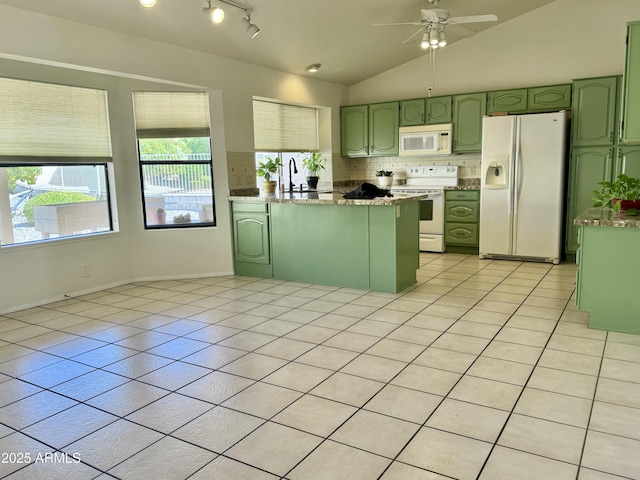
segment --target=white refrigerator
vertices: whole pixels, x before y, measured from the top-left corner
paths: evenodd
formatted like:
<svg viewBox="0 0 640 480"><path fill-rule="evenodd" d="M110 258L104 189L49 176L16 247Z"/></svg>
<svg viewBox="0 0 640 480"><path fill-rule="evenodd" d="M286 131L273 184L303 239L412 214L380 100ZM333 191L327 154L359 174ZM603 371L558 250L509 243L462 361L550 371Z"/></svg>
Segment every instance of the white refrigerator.
<svg viewBox="0 0 640 480"><path fill-rule="evenodd" d="M550 113L510 116L484 117L483 122L479 248L480 258L509 258L558 263L561 256L566 159L567 121L566 111Z"/></svg>

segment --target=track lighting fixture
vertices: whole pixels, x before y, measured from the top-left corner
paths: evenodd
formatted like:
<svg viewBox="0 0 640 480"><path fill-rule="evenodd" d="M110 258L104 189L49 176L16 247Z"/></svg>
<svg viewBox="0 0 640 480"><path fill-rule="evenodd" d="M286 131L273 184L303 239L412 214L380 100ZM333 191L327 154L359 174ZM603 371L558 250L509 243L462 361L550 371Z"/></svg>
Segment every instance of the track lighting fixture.
<svg viewBox="0 0 640 480"><path fill-rule="evenodd" d="M231 6L244 11L246 16L242 19L247 23L246 30L247 36L252 39L261 31L255 24L251 23L251 15L253 11L252 9L248 7L231 0L207 0L207 5L202 9L203 13L211 17L211 20L216 24L220 24L224 20L225 14L223 9L219 6L215 6L215 4L223 4Z"/></svg>
<svg viewBox="0 0 640 480"><path fill-rule="evenodd" d="M213 23L216 24L221 24L224 19L224 10L221 8L212 6L212 0L207 0L208 5L202 9L203 13L210 16Z"/></svg>
<svg viewBox="0 0 640 480"><path fill-rule="evenodd" d="M250 12L247 12L247 17L243 19L247 22L246 33L249 38L252 39L260 32L260 30L255 24L251 23L251 21Z"/></svg>
<svg viewBox="0 0 640 480"><path fill-rule="evenodd" d="M150 8L156 5L156 0L139 0L139 2L143 7Z"/></svg>

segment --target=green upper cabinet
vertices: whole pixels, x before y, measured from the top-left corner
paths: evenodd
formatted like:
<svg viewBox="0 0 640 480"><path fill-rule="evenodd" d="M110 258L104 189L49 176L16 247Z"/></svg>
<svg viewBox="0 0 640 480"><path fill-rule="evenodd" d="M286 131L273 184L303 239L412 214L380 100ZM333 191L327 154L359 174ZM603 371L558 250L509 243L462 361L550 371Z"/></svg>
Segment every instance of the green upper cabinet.
<svg viewBox="0 0 640 480"><path fill-rule="evenodd" d="M453 96L453 136L454 140L453 147L453 152L477 152L481 151L482 145L482 120L484 115L486 115L486 92Z"/></svg>
<svg viewBox="0 0 640 480"><path fill-rule="evenodd" d="M571 84L556 85L528 88L528 111L551 111L571 108Z"/></svg>
<svg viewBox="0 0 640 480"><path fill-rule="evenodd" d="M452 96L443 96L441 97L432 97L426 99L426 124L432 125L433 124L442 124L451 123L452 119Z"/></svg>
<svg viewBox="0 0 640 480"><path fill-rule="evenodd" d="M640 144L640 36L640 21L627 23L627 42L625 62L625 67L623 77L621 118L622 124L620 135L621 141L628 144Z"/></svg>
<svg viewBox="0 0 640 480"><path fill-rule="evenodd" d="M376 156L387 155L391 156L399 154L399 102L386 102L368 105L345 106L341 108L341 152L343 156L352 157Z"/></svg>
<svg viewBox="0 0 640 480"><path fill-rule="evenodd" d="M488 106L487 111L489 115L496 112L520 113L527 111L527 88L522 89L518 89L494 91L488 92Z"/></svg>
<svg viewBox="0 0 640 480"><path fill-rule="evenodd" d="M399 154L399 102L387 102L369 105L369 155L372 156L380 155L391 156Z"/></svg>
<svg viewBox="0 0 640 480"><path fill-rule="evenodd" d="M592 196L594 190L599 189L599 182L611 180L613 147L579 147L572 150L570 164L568 205L567 214L566 252L572 254L576 252L578 247L577 234L579 227L573 225L573 220L586 209L593 206Z"/></svg>
<svg viewBox="0 0 640 480"><path fill-rule="evenodd" d="M615 140L617 92L618 77L602 77L576 80L573 85L572 106L572 143L574 147L583 146L612 145Z"/></svg>
<svg viewBox="0 0 640 480"><path fill-rule="evenodd" d="M422 99L404 100L400 102L400 126L410 126L423 125L425 122L425 100L423 97Z"/></svg>
<svg viewBox="0 0 640 480"><path fill-rule="evenodd" d="M623 173L631 177L635 177L640 178L640 145L638 146L621 146L617 149L618 151L616 158L614 170L614 178Z"/></svg>
<svg viewBox="0 0 640 480"><path fill-rule="evenodd" d="M369 133L368 122L368 105L341 106L341 152L343 156L354 156L356 157L368 155L368 151L369 141L368 137Z"/></svg>

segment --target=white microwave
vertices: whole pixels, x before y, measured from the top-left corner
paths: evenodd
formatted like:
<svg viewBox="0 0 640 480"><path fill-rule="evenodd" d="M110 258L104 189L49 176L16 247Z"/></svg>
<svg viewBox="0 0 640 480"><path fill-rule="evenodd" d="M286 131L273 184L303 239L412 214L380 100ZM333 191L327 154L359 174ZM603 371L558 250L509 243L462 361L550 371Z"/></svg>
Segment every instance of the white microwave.
<svg viewBox="0 0 640 480"><path fill-rule="evenodd" d="M452 138L452 124L427 125L404 127L400 127L399 132L399 156L438 155L451 154Z"/></svg>

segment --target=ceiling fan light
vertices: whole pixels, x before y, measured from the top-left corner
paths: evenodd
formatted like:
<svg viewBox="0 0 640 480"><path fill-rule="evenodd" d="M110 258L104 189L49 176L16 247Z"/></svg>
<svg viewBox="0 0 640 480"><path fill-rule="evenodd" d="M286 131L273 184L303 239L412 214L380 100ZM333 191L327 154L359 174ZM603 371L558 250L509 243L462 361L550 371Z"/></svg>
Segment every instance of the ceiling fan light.
<svg viewBox="0 0 640 480"><path fill-rule="evenodd" d="M447 44L447 42L444 31L440 31L439 38L438 46L441 47L445 47Z"/></svg>
<svg viewBox="0 0 640 480"><path fill-rule="evenodd" d="M437 30L433 29L435 30L431 30L429 40L432 46L433 45L437 45L439 41L439 38Z"/></svg>
<svg viewBox="0 0 640 480"><path fill-rule="evenodd" d="M156 5L156 0L139 0L139 2L143 7L150 8Z"/></svg>
<svg viewBox="0 0 640 480"><path fill-rule="evenodd" d="M420 44L420 47L423 49L428 49L430 45L429 39L429 35L426 31L423 35L422 40Z"/></svg>

